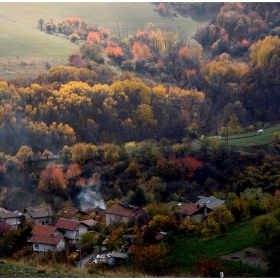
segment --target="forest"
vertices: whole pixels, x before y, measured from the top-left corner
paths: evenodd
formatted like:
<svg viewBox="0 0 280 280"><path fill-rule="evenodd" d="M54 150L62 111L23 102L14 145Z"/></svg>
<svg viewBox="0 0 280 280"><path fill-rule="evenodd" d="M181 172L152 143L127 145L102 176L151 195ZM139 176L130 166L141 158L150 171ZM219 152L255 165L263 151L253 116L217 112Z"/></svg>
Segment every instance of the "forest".
<svg viewBox="0 0 280 280"><path fill-rule="evenodd" d="M16 77L9 80L0 80L0 206L13 211L21 211L28 206L47 203L57 212L67 201L78 207L111 205L120 200L149 209L171 201L196 202L198 195L214 196L231 201L228 206L236 220L241 219L245 204L251 216L264 214L275 210L275 195L280 191L280 133L275 133L273 141L267 145L256 146L253 153L237 152L235 147L213 137L240 135L280 123L280 103L279 99L280 81L280 3L177 3L173 4L176 13L170 12L168 3L158 3L155 7L156 11L170 17L177 17L175 13L214 14L208 25L199 27L192 39L188 40L185 31L166 26L162 29L155 29L153 22L149 22L133 35L129 35L124 21L116 21L113 29L92 26L79 17L68 17L57 23L39 18L37 29L53 36L65 36L74 44L78 44L79 49L67 54L68 64L50 68L33 78ZM252 199L254 191L260 194Z"/></svg>

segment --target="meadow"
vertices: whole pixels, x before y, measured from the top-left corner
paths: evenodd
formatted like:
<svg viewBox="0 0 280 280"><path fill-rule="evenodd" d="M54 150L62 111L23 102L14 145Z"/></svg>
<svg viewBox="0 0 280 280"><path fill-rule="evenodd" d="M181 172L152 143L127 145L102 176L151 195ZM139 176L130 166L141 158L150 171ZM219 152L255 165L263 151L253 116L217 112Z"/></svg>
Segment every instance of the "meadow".
<svg viewBox="0 0 280 280"><path fill-rule="evenodd" d="M70 51L79 47L66 39L47 34L37 29L38 21L41 17L46 22L51 19L56 23L67 17L77 16L95 26L100 27L110 28L113 22L117 20L122 20L128 24L128 31L130 35L134 34L138 29L143 29L146 23L150 22L154 22L154 28L161 28L166 25L170 26L174 29L182 29L186 30L189 40L194 35L198 27L202 24L206 24L209 19L204 17L195 17L177 15L177 17L163 17L159 13L154 11L156 5L146 2L85 2L81 3L75 2L61 2L57 3L51 2L18 2L0 2L0 27L1 31L0 44L0 57L41 57L54 59L66 63Z"/></svg>
<svg viewBox="0 0 280 280"><path fill-rule="evenodd" d="M176 260L181 262L181 266L184 271L188 271L194 267L197 260L202 258L204 255L210 257L217 257L246 248L253 246L257 246L262 243L261 241L261 237L254 232L253 226L255 218L229 225L227 232L224 234L213 235L212 237L208 236L199 236L198 241L196 236L192 235L178 239L176 241L172 249L172 254ZM262 273L261 269L251 267L244 264L233 263L232 261L225 261L227 267L231 269L239 267L242 272L249 271L254 275L258 275Z"/></svg>

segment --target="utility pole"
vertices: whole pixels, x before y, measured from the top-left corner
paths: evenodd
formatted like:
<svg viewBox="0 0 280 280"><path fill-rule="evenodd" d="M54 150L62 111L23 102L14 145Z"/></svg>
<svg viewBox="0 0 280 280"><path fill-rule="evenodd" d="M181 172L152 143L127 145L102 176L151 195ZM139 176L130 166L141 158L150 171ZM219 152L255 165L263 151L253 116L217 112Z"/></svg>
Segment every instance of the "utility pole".
<svg viewBox="0 0 280 280"><path fill-rule="evenodd" d="M81 243L79 240L80 249L77 250L78 253L79 251L80 265L80 271L81 269Z"/></svg>
<svg viewBox="0 0 280 280"><path fill-rule="evenodd" d="M226 144L228 150L228 123L226 126Z"/></svg>

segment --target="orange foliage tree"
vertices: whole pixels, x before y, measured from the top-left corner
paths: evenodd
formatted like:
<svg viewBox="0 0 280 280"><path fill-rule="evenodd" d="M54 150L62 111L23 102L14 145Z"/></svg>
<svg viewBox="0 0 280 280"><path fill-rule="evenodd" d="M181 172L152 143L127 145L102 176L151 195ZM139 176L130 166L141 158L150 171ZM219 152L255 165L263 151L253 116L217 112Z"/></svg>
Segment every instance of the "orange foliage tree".
<svg viewBox="0 0 280 280"><path fill-rule="evenodd" d="M105 50L105 54L109 57L114 58L122 57L123 55L123 53L121 47L117 46L118 47L107 46Z"/></svg>
<svg viewBox="0 0 280 280"><path fill-rule="evenodd" d="M87 38L87 43L92 44L100 43L101 40L99 32L93 31L91 32L89 32Z"/></svg>

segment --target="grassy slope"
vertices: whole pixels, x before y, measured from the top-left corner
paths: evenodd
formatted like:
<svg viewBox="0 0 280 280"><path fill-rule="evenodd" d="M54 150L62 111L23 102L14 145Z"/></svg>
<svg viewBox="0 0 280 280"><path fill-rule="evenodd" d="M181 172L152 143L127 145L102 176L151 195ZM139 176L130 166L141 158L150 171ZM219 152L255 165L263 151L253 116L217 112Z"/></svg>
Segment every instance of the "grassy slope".
<svg viewBox="0 0 280 280"><path fill-rule="evenodd" d="M253 224L255 219L251 219L246 221L230 225L228 232L224 235L219 234L215 238L209 239L200 237L198 244L195 236L190 236L187 238L178 239L176 243L172 252L176 260L183 262L182 266L183 270L188 270L192 268L197 260L203 257L204 254L211 257L216 257L249 247L258 245L260 241L260 237L256 235L253 228Z"/></svg>
<svg viewBox="0 0 280 280"><path fill-rule="evenodd" d="M264 129L264 133L262 135L258 135L256 132L252 133L245 134L241 136L243 138L235 139L229 139L228 143L235 146L237 151L251 152L253 147L256 145L268 145L273 142L274 133L276 132L280 132L280 125L276 126L275 126ZM220 140L223 141L225 140Z"/></svg>
<svg viewBox="0 0 280 280"><path fill-rule="evenodd" d="M194 20L190 17L183 17L179 15L176 19L164 18L154 11L155 5L147 2L134 2L108 3L86 2L82 3L72 2L67 3L63 2L58 3L50 2L46 2L42 3L38 2L22 2L17 3L13 2L0 2L0 27L1 31L0 42L0 57L8 57L12 56L21 57L26 57L30 56L37 57L47 57L61 61L66 63L68 55L72 49L78 49L77 45L71 43L67 40L49 35L36 29L38 19L42 18L46 21L53 19L55 23L66 17L78 16L93 25L110 28L111 22L118 19L123 20L129 24L129 31L132 35L138 29L142 29L146 23L151 21L155 24L155 28L160 28L164 25L171 25L176 28L179 26L187 31L190 39L200 25L207 22L208 18L198 18Z"/></svg>

